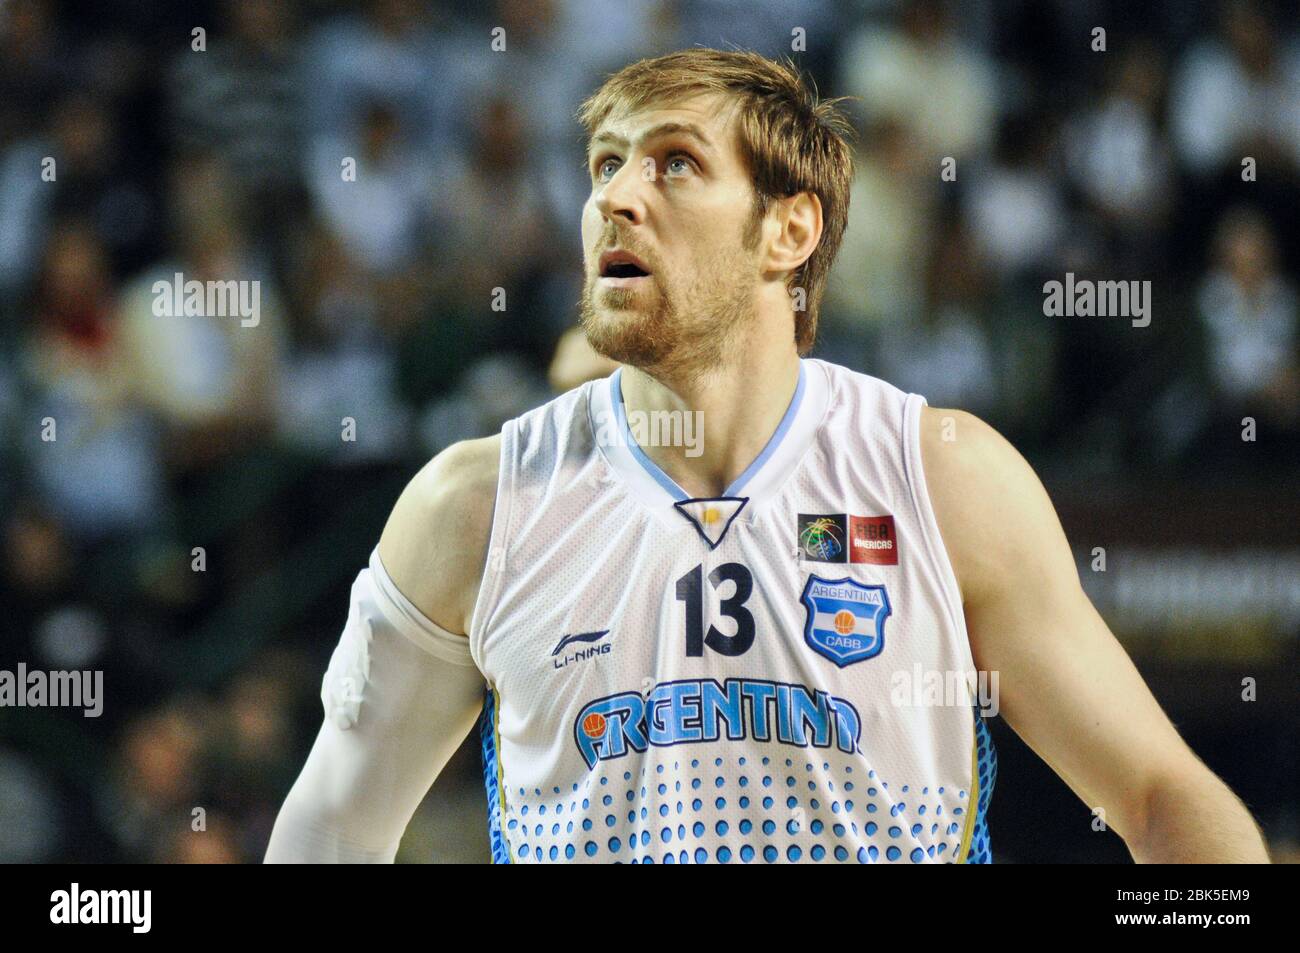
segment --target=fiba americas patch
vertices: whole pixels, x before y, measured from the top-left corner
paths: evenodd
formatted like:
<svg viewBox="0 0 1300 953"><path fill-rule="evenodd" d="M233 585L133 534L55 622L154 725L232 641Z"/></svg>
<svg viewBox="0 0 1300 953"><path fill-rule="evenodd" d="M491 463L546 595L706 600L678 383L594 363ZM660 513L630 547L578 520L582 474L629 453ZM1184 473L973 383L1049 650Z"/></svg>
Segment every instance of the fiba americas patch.
<svg viewBox="0 0 1300 953"><path fill-rule="evenodd" d="M898 565L898 545L895 523L893 515L871 516L840 514L798 514L798 545L803 559L832 563L854 563L884 565Z"/></svg>

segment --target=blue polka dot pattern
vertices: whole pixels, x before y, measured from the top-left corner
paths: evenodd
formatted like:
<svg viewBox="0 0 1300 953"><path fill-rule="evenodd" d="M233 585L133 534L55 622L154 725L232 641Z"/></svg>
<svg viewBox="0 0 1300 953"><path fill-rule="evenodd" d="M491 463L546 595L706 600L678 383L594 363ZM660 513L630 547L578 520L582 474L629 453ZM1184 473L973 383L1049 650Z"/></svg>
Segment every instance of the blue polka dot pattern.
<svg viewBox="0 0 1300 953"><path fill-rule="evenodd" d="M984 718L975 715L976 735L978 791L975 823L966 859L967 863L992 863L991 840L987 822L987 812L996 778L997 766L996 750Z"/></svg>

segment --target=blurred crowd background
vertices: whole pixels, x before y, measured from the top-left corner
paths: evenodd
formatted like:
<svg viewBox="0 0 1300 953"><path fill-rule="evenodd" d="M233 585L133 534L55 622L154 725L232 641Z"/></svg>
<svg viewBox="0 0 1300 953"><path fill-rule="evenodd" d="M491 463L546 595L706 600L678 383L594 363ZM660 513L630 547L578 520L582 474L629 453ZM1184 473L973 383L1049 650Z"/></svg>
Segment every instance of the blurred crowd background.
<svg viewBox="0 0 1300 953"><path fill-rule="evenodd" d="M435 452L549 399L565 375L549 372L561 336L574 325L581 282L580 210L588 188L576 108L606 74L634 59L695 44L789 54L798 27L807 41L794 55L826 95L849 95L859 138L849 229L827 294L817 354L988 418L1027 455L1058 504L1088 589L1191 744L1252 806L1279 860L1297 855L1297 636L1300 632L1300 341L1300 47L1294 3L1088 0L781 2L777 0L496 0L197 0L193 2L0 0L0 668L103 669L105 712L0 708L0 861L256 861L320 722L319 681L345 618L348 592L405 481ZM996 725L1002 764L990 817L997 861L1121 861L1128 854L1001 722ZM486 860L485 799L473 735L415 817L400 860ZM1043 283L1065 276L1152 282L1152 322L1044 316ZM151 285L173 276L261 281L261 320L155 317ZM341 158L356 159L356 182L342 181ZM505 28L506 51L491 50L492 28ZM1256 420L1256 440L1242 440L1242 418ZM493 310L493 288L506 288L506 310Z"/></svg>

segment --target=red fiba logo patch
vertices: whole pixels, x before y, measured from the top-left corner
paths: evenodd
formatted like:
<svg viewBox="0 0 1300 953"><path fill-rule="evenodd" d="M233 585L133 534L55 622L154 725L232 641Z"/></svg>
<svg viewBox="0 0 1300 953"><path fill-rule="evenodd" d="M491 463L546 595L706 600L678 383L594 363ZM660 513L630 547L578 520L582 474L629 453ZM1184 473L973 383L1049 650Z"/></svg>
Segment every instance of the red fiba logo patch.
<svg viewBox="0 0 1300 953"><path fill-rule="evenodd" d="M898 565L898 546L894 519L892 515L862 517L849 515L849 562L883 565Z"/></svg>

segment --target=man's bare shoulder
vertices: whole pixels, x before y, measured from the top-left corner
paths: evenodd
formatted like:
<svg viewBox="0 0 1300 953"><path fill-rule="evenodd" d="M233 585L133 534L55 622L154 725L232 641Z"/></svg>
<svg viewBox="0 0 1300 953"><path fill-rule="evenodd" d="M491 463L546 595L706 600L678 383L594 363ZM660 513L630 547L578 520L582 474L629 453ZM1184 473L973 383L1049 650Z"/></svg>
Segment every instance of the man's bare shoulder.
<svg viewBox="0 0 1300 953"><path fill-rule="evenodd" d="M413 477L395 504L379 543L380 559L399 590L432 621L454 633L466 634L477 596L492 524L498 480L501 441L500 434L489 437L457 443L440 452Z"/></svg>
<svg viewBox="0 0 1300 953"><path fill-rule="evenodd" d="M1025 582L1042 573L1057 579L1077 576L1062 529L1048 495L1028 462L996 429L974 415L961 410L924 407L921 414L920 441L927 488L937 521L965 601L976 595L993 595L1013 577Z"/></svg>
<svg viewBox="0 0 1300 953"><path fill-rule="evenodd" d="M1018 469L1017 462L1027 466L1014 447L991 426L975 415L963 410L924 406L921 411L920 430L921 445L928 483L949 481L968 482L974 479L984 484L989 478L1000 479L1009 476L1003 471Z"/></svg>

